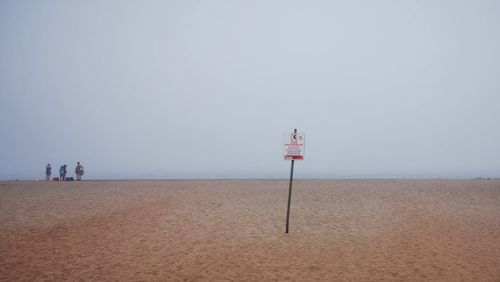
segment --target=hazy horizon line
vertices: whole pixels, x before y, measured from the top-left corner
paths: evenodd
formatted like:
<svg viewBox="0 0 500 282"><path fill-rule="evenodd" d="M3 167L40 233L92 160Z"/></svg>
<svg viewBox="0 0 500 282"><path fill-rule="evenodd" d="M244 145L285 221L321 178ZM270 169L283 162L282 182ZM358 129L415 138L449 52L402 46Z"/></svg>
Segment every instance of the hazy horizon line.
<svg viewBox="0 0 500 282"><path fill-rule="evenodd" d="M239 180L253 180L280 181L289 180L289 178L88 178L81 181L198 181ZM348 177L344 178L309 178L301 177L299 178L294 178L293 180L366 180L500 180L500 177L390 177L374 178L370 177L364 178L363 177L357 178ZM52 180L48 181L44 179L30 179L25 178L21 179L0 179L0 182L61 182ZM71 181L63 181L66 182L73 182Z"/></svg>

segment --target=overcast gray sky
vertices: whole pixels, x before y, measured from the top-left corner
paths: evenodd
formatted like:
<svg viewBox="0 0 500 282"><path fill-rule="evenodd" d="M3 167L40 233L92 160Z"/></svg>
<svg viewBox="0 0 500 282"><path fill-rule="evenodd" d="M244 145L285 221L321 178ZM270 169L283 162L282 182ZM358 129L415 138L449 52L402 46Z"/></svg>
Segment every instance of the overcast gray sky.
<svg viewBox="0 0 500 282"><path fill-rule="evenodd" d="M306 161L296 162L295 176L299 178L500 177L500 1L166 1L3 1L0 5L0 179L31 179L44 177L44 167L49 161L56 169L63 163L69 164L71 173L77 160L84 164L87 178L288 178L290 162L282 160L283 133L297 128L306 134Z"/></svg>

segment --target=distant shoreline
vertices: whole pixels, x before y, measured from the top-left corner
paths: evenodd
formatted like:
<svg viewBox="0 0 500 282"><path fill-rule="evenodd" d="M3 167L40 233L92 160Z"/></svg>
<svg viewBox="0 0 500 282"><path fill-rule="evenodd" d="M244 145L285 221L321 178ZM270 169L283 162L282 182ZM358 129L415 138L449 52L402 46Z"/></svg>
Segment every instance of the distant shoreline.
<svg viewBox="0 0 500 282"><path fill-rule="evenodd" d="M494 177L477 177L475 178L294 178L294 181L430 181L428 180L437 181L458 181L465 180L463 181L478 180L500 180L500 178ZM288 181L288 178L175 178L153 179L129 178L117 178L115 179L83 179L82 182L88 182L92 181L96 182L111 181L187 181ZM5 182L62 182L60 181L46 181L42 179L12 179L8 180L0 180L0 183ZM63 181L66 182L78 182L76 181Z"/></svg>

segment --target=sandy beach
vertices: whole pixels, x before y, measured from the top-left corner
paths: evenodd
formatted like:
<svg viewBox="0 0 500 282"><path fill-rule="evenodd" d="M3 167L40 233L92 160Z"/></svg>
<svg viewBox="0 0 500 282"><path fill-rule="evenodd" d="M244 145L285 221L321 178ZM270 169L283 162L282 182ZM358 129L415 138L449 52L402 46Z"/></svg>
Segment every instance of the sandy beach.
<svg viewBox="0 0 500 282"><path fill-rule="evenodd" d="M294 182L289 234L284 234L288 187L286 180L197 180L159 181L14 182L0 182L0 281L35 280L80 280L247 281L285 280L306 281L500 281L500 180L298 180Z"/></svg>

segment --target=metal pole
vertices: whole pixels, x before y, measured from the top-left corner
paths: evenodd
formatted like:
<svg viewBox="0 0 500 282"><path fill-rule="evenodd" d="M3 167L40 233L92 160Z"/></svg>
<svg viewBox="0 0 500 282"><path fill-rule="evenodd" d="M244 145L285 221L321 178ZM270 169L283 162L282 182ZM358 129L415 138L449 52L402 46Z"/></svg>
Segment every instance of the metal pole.
<svg viewBox="0 0 500 282"><path fill-rule="evenodd" d="M290 175L289 188L288 201L287 210L286 225L286 229L285 233L289 233L289 218L291 201L292 187L293 179L294 161L292 158L291 163L291 168ZM297 129L294 129L294 133L297 133Z"/></svg>

